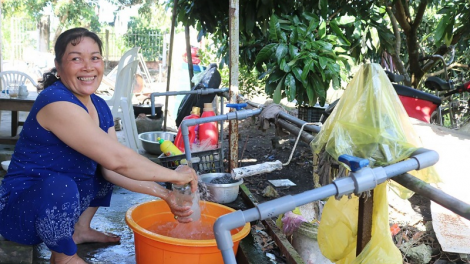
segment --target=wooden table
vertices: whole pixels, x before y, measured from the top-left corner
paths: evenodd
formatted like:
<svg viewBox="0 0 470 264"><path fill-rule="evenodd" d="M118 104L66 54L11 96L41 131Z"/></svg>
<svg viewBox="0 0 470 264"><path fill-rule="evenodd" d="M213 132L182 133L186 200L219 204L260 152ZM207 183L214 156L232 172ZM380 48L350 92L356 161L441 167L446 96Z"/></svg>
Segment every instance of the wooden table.
<svg viewBox="0 0 470 264"><path fill-rule="evenodd" d="M0 111L7 110L11 111L11 137L0 137L0 144L15 144L18 139L16 136L18 131L18 126L24 123L19 121L19 116L18 112L21 111L29 112L31 110L34 103L38 95L38 92L30 92L26 98L0 98Z"/></svg>

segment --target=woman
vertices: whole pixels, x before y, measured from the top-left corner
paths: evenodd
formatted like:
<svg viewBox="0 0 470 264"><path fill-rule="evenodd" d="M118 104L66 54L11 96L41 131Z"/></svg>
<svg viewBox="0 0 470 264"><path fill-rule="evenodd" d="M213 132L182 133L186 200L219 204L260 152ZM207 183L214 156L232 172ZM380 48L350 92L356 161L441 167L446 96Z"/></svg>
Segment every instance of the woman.
<svg viewBox="0 0 470 264"><path fill-rule="evenodd" d="M161 198L167 202L176 218L181 222L189 222L190 207L177 207L173 194L155 182L170 182L178 184L190 183L193 191L197 189L197 176L195 171L186 166L181 166L174 171L158 165L119 143L114 128L114 122L106 102L93 93L98 89L103 76L104 66L102 55L102 43L97 35L83 28L75 28L61 33L55 45L55 69L50 73L45 75L43 82L44 89L39 95L25 123L13 155L9 170L0 187L0 234L8 240L30 245L44 242L51 251L51 263L86 263L76 255L76 244L88 242L117 242L121 239L115 235L98 232L90 227L90 223L99 206L109 206L114 184L136 192L152 195Z"/></svg>

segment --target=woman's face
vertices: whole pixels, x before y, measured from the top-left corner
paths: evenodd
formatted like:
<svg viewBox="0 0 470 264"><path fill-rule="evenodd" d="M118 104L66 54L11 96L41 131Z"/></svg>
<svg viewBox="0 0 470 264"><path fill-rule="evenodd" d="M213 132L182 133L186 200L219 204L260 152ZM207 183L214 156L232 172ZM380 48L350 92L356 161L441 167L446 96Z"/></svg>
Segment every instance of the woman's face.
<svg viewBox="0 0 470 264"><path fill-rule="evenodd" d="M61 66L56 62L56 68L58 72L58 75L65 86L75 94L80 97L84 96L88 96L94 93L98 88L102 79L104 71L104 63L98 44L91 38L85 37L80 40L78 45L74 46L69 43L63 56Z"/></svg>

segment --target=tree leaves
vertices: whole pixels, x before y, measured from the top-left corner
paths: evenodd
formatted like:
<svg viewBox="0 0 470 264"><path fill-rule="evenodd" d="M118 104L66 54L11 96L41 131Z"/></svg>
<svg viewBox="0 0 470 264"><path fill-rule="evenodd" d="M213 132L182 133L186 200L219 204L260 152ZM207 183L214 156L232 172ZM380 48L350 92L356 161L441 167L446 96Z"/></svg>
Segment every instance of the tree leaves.
<svg viewBox="0 0 470 264"><path fill-rule="evenodd" d="M288 52L288 48L286 44L282 43L279 43L277 47L275 57L276 55L277 62L280 63L282 59L285 59L285 57Z"/></svg>
<svg viewBox="0 0 470 264"><path fill-rule="evenodd" d="M270 19L270 43L261 49L256 58L256 64L263 63L267 66L266 71L269 75L265 89L267 93L273 96L274 102L278 102L282 97L286 97L290 101L296 100L299 105L314 105L317 101L325 103L326 95L326 89L331 84L340 85L339 81L341 69L335 60L347 61L348 56L338 57L336 52L343 53L347 51L340 46L345 45L346 41L338 42L338 38L345 38L339 27L334 21L335 29L329 28L327 23L311 13L304 12L299 16L294 14L290 16L284 14L281 19L274 15ZM289 36L288 40L280 36L284 35Z"/></svg>
<svg viewBox="0 0 470 264"><path fill-rule="evenodd" d="M269 24L269 40L272 41L277 41L278 39L278 32L280 31L280 27L278 19L276 15L272 15Z"/></svg>
<svg viewBox="0 0 470 264"><path fill-rule="evenodd" d="M255 62L255 64L258 64L262 62L268 61L272 55L278 44L274 43L271 43L262 48L261 50L256 57Z"/></svg>
<svg viewBox="0 0 470 264"><path fill-rule="evenodd" d="M296 97L296 82L294 76L290 73L289 72L286 76L284 84L288 100L291 101L293 101Z"/></svg>
<svg viewBox="0 0 470 264"><path fill-rule="evenodd" d="M435 40L436 46L440 46L443 42L447 45L450 45L450 43L452 39L453 28L455 21L455 16L453 12L449 12L444 15L439 22L439 23L435 31Z"/></svg>

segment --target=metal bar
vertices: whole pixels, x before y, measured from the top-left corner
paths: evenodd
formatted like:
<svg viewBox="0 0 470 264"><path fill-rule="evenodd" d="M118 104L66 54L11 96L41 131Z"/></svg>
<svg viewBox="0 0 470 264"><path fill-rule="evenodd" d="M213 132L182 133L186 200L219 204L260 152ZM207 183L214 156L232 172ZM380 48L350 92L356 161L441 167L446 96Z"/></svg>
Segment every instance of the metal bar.
<svg viewBox="0 0 470 264"><path fill-rule="evenodd" d="M169 91L161 93L159 92L155 92L150 94L151 111L151 115L155 117L155 97L162 96L173 96L177 95L194 94L198 94L202 95L216 93L214 94L219 94L224 93L228 91L228 88L217 89L211 88L204 88L206 89L202 89L187 91Z"/></svg>
<svg viewBox="0 0 470 264"><path fill-rule="evenodd" d="M446 193L441 190L431 186L430 184L423 181L419 179L408 173L403 174L392 178L393 180L406 188L427 198L431 200L457 214L469 220L470 220L470 205Z"/></svg>

